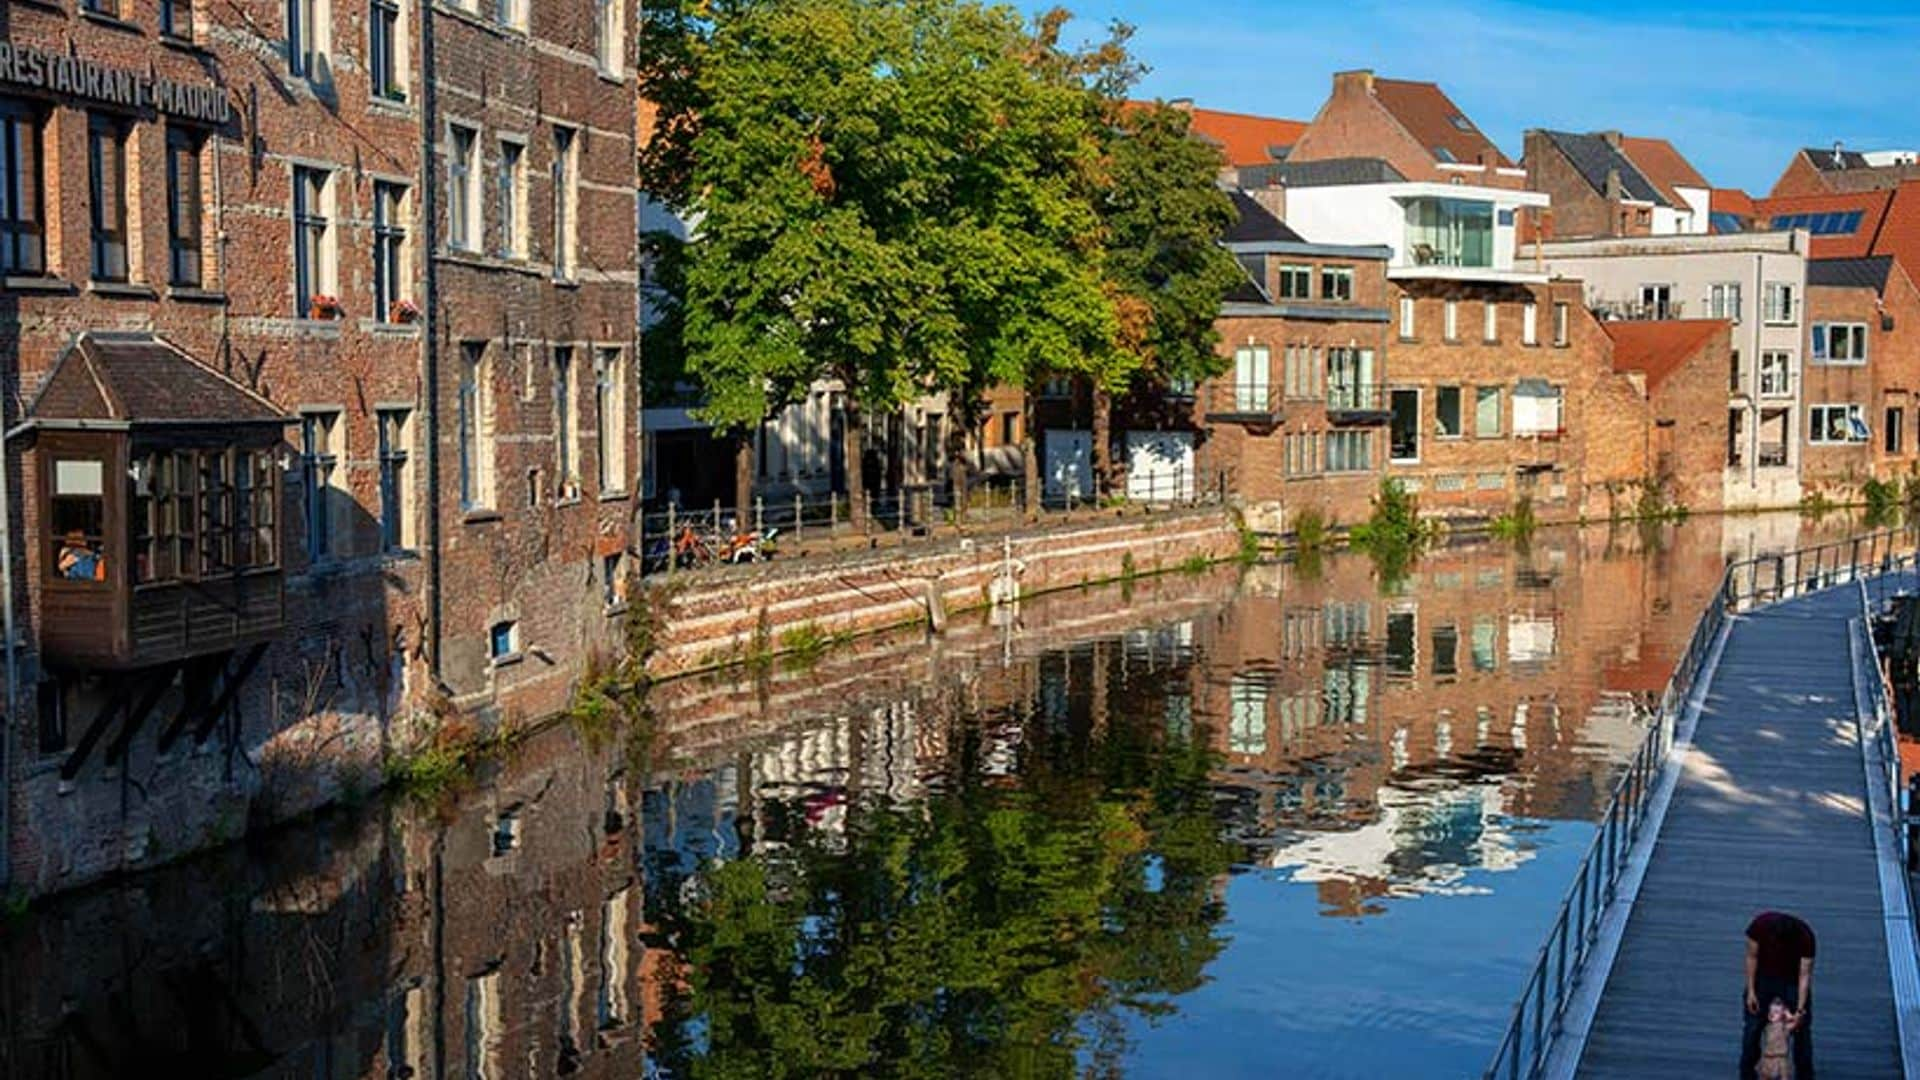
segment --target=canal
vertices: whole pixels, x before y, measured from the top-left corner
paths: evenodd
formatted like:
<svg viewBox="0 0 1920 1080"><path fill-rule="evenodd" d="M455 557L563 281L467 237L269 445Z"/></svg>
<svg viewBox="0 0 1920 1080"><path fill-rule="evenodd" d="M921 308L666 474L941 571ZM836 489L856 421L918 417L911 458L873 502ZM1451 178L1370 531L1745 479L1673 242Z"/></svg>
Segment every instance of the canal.
<svg viewBox="0 0 1920 1080"><path fill-rule="evenodd" d="M1390 581L1360 555L1153 578L1036 598L1011 615L958 618L932 643L918 633L875 637L799 661L654 687L646 731L558 726L532 736L470 784L434 800L378 799L204 858L0 916L0 1075L25 1079L138 1075L319 1077L722 1076L1473 1076L1487 1061L1609 790L1725 562L1848 532L1850 523L1783 516L1543 532L1523 547L1485 540L1447 546Z"/></svg>

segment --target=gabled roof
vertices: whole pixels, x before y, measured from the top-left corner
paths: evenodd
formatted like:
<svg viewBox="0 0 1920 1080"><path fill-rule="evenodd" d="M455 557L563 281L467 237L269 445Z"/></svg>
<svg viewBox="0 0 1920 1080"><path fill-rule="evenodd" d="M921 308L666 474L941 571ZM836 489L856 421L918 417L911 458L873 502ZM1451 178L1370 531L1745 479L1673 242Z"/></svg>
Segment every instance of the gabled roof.
<svg viewBox="0 0 1920 1080"><path fill-rule="evenodd" d="M1805 227L1812 234L1809 254L1815 258L1845 258L1870 254L1893 193L1887 189L1857 192L1753 199L1753 228L1757 230L1778 230Z"/></svg>
<svg viewBox="0 0 1920 1080"><path fill-rule="evenodd" d="M1239 179L1242 187L1253 188L1276 186L1303 187L1402 182L1407 178L1387 161L1377 158L1350 157L1303 161L1291 161L1239 169Z"/></svg>
<svg viewBox="0 0 1920 1080"><path fill-rule="evenodd" d="M1891 255L1844 258L1817 258L1807 261L1807 285L1812 286L1851 288L1870 288L1882 296L1894 261Z"/></svg>
<svg viewBox="0 0 1920 1080"><path fill-rule="evenodd" d="M1638 372L1645 375L1649 392L1655 389L1696 355L1717 336L1727 332L1732 324L1726 320L1709 319L1703 320L1629 321L1604 321L1600 324L1613 342L1613 367L1616 372Z"/></svg>
<svg viewBox="0 0 1920 1080"><path fill-rule="evenodd" d="M1742 189L1712 188L1710 195L1710 210L1717 213L1722 212L1735 214L1744 217L1752 217L1754 213L1754 200Z"/></svg>
<svg viewBox="0 0 1920 1080"><path fill-rule="evenodd" d="M1910 278L1920 282L1920 181L1909 181L1900 185L1893 193L1872 250L1872 254L1893 256Z"/></svg>
<svg viewBox="0 0 1920 1080"><path fill-rule="evenodd" d="M1285 153L1306 129L1307 124L1302 121L1192 107L1190 131L1220 149L1229 166L1262 165L1283 159Z"/></svg>
<svg viewBox="0 0 1920 1080"><path fill-rule="evenodd" d="M1857 151L1805 148L1798 152L1818 173L1819 181L1829 192L1846 193L1893 189L1907 180L1920 178L1920 163L1910 163L1875 165L1863 154Z"/></svg>
<svg viewBox="0 0 1920 1080"><path fill-rule="evenodd" d="M1304 239L1245 192L1238 190L1228 190L1237 212L1236 220L1223 237L1223 242L1229 245L1251 243L1276 242L1301 243Z"/></svg>
<svg viewBox="0 0 1920 1080"><path fill-rule="evenodd" d="M1662 138L1623 136L1620 141L1620 149L1639 169L1676 206L1685 205L1685 201L1677 190L1682 187L1708 190L1711 186L1704 177L1670 142Z"/></svg>
<svg viewBox="0 0 1920 1080"><path fill-rule="evenodd" d="M1861 152L1841 149L1803 148L1801 152L1815 168L1823 172L1872 167Z"/></svg>
<svg viewBox="0 0 1920 1080"><path fill-rule="evenodd" d="M1545 130L1544 134L1593 190L1603 195L1608 192L1609 176L1617 174L1624 194L1627 198L1662 206L1672 206L1670 201L1621 151L1602 135Z"/></svg>
<svg viewBox="0 0 1920 1080"><path fill-rule="evenodd" d="M78 338L57 360L26 411L29 418L40 421L84 420L131 425L162 423L238 424L290 422L292 418L269 400L192 357L168 341L150 334L89 332Z"/></svg>
<svg viewBox="0 0 1920 1080"><path fill-rule="evenodd" d="M1471 164L1478 163L1484 155L1494 167L1513 167L1511 163L1436 83L1377 78L1373 80L1373 95L1398 123L1438 160Z"/></svg>

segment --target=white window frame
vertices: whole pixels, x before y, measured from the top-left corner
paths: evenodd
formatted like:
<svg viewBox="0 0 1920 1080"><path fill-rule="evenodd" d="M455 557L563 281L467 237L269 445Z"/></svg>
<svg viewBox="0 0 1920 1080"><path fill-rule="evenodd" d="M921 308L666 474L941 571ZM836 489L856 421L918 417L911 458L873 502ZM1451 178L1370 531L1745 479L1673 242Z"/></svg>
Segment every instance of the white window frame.
<svg viewBox="0 0 1920 1080"><path fill-rule="evenodd" d="M1354 267L1341 265L1324 265L1320 268L1321 284L1321 300L1329 302L1349 302L1354 298L1355 278Z"/></svg>
<svg viewBox="0 0 1920 1080"><path fill-rule="evenodd" d="M1537 318L1537 302L1529 301L1522 306L1522 344L1529 346L1535 346L1539 345Z"/></svg>
<svg viewBox="0 0 1920 1080"><path fill-rule="evenodd" d="M1499 311L1497 301L1488 300L1484 302L1483 329L1483 342L1487 344L1497 344L1499 340Z"/></svg>
<svg viewBox="0 0 1920 1080"><path fill-rule="evenodd" d="M1727 319L1736 324L1741 323L1743 302L1741 282L1715 282L1709 286L1708 307L1708 317L1718 319Z"/></svg>
<svg viewBox="0 0 1920 1080"><path fill-rule="evenodd" d="M1445 384L1434 387L1434 431L1436 440L1457 441L1465 436L1465 405L1464 386L1457 384ZM1449 391L1452 395L1454 407L1453 430L1448 431L1443 423L1441 409L1443 401Z"/></svg>
<svg viewBox="0 0 1920 1080"><path fill-rule="evenodd" d="M555 124L552 130L553 160L551 164L553 224L552 274L556 280L571 281L577 277L579 260L579 231L580 147L582 129L569 125Z"/></svg>
<svg viewBox="0 0 1920 1080"><path fill-rule="evenodd" d="M1387 451L1389 464L1400 465L1420 464L1423 435L1424 408L1426 396L1422 387L1393 387L1388 390L1388 408L1389 420L1387 425L1388 441ZM1414 394L1414 454L1408 457L1396 456L1392 431L1393 403L1397 395Z"/></svg>
<svg viewBox="0 0 1920 1080"><path fill-rule="evenodd" d="M1835 366L1860 366L1868 363L1868 324L1861 322L1815 322L1810 329L1812 350L1811 359L1814 363ZM1842 341L1849 342L1844 348L1839 347Z"/></svg>
<svg viewBox="0 0 1920 1080"><path fill-rule="evenodd" d="M1417 312L1416 299L1410 296L1402 296L1399 301L1399 336L1403 339L1411 340L1415 338L1417 326L1416 318Z"/></svg>
<svg viewBox="0 0 1920 1080"><path fill-rule="evenodd" d="M1856 446L1871 443L1871 431L1866 422L1863 404L1850 403L1823 403L1808 406L1809 424L1807 432L1807 443L1814 446ZM1831 418L1828 414L1835 411L1841 412L1849 429L1848 437L1838 439L1828 438L1825 433L1827 423Z"/></svg>
<svg viewBox="0 0 1920 1080"><path fill-rule="evenodd" d="M1269 346L1262 344L1246 344L1235 348L1233 394L1235 411L1242 413L1267 413L1271 402L1271 351Z"/></svg>
<svg viewBox="0 0 1920 1080"><path fill-rule="evenodd" d="M1758 373L1758 394L1764 398L1792 397L1792 353L1787 350L1762 350Z"/></svg>
<svg viewBox="0 0 1920 1080"><path fill-rule="evenodd" d="M1555 301L1553 307L1553 343L1555 347L1567 347L1570 343L1570 304L1566 301Z"/></svg>
<svg viewBox="0 0 1920 1080"><path fill-rule="evenodd" d="M522 135L502 135L497 139L494 177L496 194L501 195L500 175L506 167L509 148L514 152L513 167L507 178L502 206L499 213L500 229L499 253L503 257L516 260L526 259L528 252L528 142Z"/></svg>
<svg viewBox="0 0 1920 1080"><path fill-rule="evenodd" d="M470 253L478 253L483 247L484 216L481 212L481 165L479 152L481 129L476 125L450 120L447 124L445 145L448 200L447 246L451 250ZM467 142L463 152L461 143L463 136Z"/></svg>
<svg viewBox="0 0 1920 1080"><path fill-rule="evenodd" d="M625 70L623 46L626 38L624 8L624 0L594 0L594 50L596 66L601 75L615 79L623 77Z"/></svg>
<svg viewBox="0 0 1920 1080"><path fill-rule="evenodd" d="M1448 342L1455 342L1459 340L1458 331L1458 300L1448 299L1444 301L1443 314L1443 339Z"/></svg>
<svg viewBox="0 0 1920 1080"><path fill-rule="evenodd" d="M1763 321L1770 325L1792 325L1797 321L1796 300L1793 283L1782 281L1766 281L1765 286L1763 316Z"/></svg>
<svg viewBox="0 0 1920 1080"><path fill-rule="evenodd" d="M1278 269L1277 293L1278 299L1299 301L1312 299L1313 267L1309 264L1295 264L1289 263L1280 265ZM1297 280L1303 287L1297 292L1290 292L1289 283Z"/></svg>

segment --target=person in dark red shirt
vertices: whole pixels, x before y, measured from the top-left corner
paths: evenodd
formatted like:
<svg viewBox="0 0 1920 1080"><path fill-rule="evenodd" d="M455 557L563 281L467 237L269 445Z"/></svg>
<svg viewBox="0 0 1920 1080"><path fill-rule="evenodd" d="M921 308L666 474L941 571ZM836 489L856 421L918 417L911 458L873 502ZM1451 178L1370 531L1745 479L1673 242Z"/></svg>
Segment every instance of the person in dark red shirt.
<svg viewBox="0 0 1920 1080"><path fill-rule="evenodd" d="M1746 928L1744 1018L1740 1073L1742 1080L1753 1079L1760 1054L1760 1037L1766 1025L1768 1007L1776 998L1794 1012L1793 1031L1794 1080L1813 1080L1811 1031L1812 973L1816 948L1814 931L1804 921L1791 914L1769 911L1757 915Z"/></svg>

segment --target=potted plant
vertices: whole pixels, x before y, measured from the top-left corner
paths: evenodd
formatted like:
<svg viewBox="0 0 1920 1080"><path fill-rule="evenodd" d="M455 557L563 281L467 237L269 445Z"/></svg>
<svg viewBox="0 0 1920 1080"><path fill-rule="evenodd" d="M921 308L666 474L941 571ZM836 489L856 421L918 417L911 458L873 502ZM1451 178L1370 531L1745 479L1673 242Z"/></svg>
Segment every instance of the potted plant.
<svg viewBox="0 0 1920 1080"><path fill-rule="evenodd" d="M337 297L326 294L316 294L310 298L309 305L312 316L319 319L334 319L339 317L342 312L341 304Z"/></svg>
<svg viewBox="0 0 1920 1080"><path fill-rule="evenodd" d="M412 323L417 321L421 314L420 308L413 301L406 299L399 299L391 305L389 316L391 323Z"/></svg>

